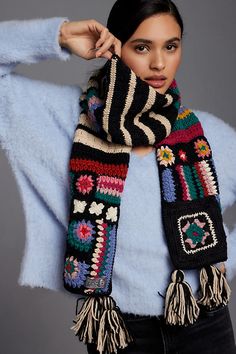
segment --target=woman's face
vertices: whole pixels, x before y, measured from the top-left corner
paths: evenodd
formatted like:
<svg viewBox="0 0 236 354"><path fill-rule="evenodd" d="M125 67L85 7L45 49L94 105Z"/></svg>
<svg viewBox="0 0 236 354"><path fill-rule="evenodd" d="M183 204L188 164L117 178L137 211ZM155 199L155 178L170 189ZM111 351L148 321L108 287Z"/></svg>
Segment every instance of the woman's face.
<svg viewBox="0 0 236 354"><path fill-rule="evenodd" d="M126 43L122 46L121 53L121 58L129 68L133 70L136 75L153 87L154 87L157 92L164 94L169 87L175 76L181 60L181 29L174 17L168 14L159 14L150 17L143 21Z"/></svg>

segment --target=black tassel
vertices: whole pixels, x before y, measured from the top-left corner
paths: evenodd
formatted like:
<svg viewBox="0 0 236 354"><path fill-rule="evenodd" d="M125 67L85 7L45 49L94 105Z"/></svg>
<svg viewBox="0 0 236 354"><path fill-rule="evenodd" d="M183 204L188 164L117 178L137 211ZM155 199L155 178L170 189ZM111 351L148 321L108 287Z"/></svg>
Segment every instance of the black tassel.
<svg viewBox="0 0 236 354"><path fill-rule="evenodd" d="M129 333L127 329L121 314L113 298L109 296L110 297L104 297L103 300L104 311L103 312L100 320L98 336L97 349L100 353L107 350L108 353L117 353L118 348L124 349L133 339Z"/></svg>
<svg viewBox="0 0 236 354"><path fill-rule="evenodd" d="M231 290L223 273L214 265L210 265L205 267L201 269L200 274L200 280L201 288L200 290L201 294L201 298L198 300L198 304L205 306L210 310L218 307L227 305L229 301L231 293Z"/></svg>
<svg viewBox="0 0 236 354"><path fill-rule="evenodd" d="M85 301L74 321L75 325L71 327L75 332L79 339L85 343L97 343L97 349L100 354L107 353L116 353L119 348L123 349L128 346L129 343L133 341L132 337L129 333L123 320L122 315L114 300L111 296L105 296L97 297L89 296Z"/></svg>
<svg viewBox="0 0 236 354"><path fill-rule="evenodd" d="M195 322L199 315L200 310L195 299L190 286L187 282L184 281L184 275L183 271L179 270L175 270L172 274L172 281L169 285L166 292L165 303L165 307L164 316L167 324L174 325L184 325L186 326Z"/></svg>
<svg viewBox="0 0 236 354"><path fill-rule="evenodd" d="M75 335L79 336L79 340L85 343L92 343L96 342L100 316L101 318L101 311L102 311L99 299L96 297L88 296L84 302L80 310L76 315L75 319L72 321L76 324L70 328L75 331Z"/></svg>

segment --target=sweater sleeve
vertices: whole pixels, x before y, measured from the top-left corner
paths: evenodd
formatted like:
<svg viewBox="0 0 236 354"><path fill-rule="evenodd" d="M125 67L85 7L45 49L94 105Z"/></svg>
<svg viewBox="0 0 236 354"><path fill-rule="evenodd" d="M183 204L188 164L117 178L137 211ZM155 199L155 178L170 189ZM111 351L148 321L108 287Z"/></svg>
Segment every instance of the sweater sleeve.
<svg viewBox="0 0 236 354"><path fill-rule="evenodd" d="M206 136L212 148L212 154L216 169L219 185L220 197L223 213L231 207L235 208L236 194L236 153L235 155L236 147L236 130L229 124L217 117L206 112L195 111L196 114L200 119ZM228 258L226 262L227 279L231 281L236 274L236 223L234 223L231 232L228 227L224 222L224 226L227 237L228 253Z"/></svg>
<svg viewBox="0 0 236 354"><path fill-rule="evenodd" d="M53 59L68 60L72 54L69 50L60 46L58 41L61 24L69 18L56 17L46 19L18 20L13 20L0 22L0 77L9 73L16 67L16 65L21 63L26 64L36 63L42 60Z"/></svg>

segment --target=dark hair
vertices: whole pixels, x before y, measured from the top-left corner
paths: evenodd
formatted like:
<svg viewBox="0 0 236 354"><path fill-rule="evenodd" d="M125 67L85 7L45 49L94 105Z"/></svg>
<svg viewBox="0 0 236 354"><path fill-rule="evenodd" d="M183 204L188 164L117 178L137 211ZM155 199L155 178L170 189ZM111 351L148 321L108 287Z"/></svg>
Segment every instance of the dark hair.
<svg viewBox="0 0 236 354"><path fill-rule="evenodd" d="M176 5L170 0L117 0L113 6L110 12L107 23L107 27L112 34L120 40L123 45L132 35L138 27L143 21L151 16L162 13L166 13L171 15L175 18L181 29L181 36L183 36L184 28L183 21L181 16Z"/></svg>

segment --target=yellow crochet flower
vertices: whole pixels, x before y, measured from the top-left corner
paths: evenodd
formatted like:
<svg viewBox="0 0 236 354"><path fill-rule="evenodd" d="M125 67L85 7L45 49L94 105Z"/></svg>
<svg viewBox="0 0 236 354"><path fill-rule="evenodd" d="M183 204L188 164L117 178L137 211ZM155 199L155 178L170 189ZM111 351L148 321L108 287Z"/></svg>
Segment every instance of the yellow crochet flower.
<svg viewBox="0 0 236 354"><path fill-rule="evenodd" d="M175 162L175 158L173 153L171 149L167 146L161 146L161 148L157 150L157 158L160 162L160 165L164 165L167 166L173 164Z"/></svg>
<svg viewBox="0 0 236 354"><path fill-rule="evenodd" d="M202 139L198 139L198 140L194 142L194 146L196 151L198 155L198 157L203 157L201 158L208 157L209 157L211 152L210 148L206 141Z"/></svg>

